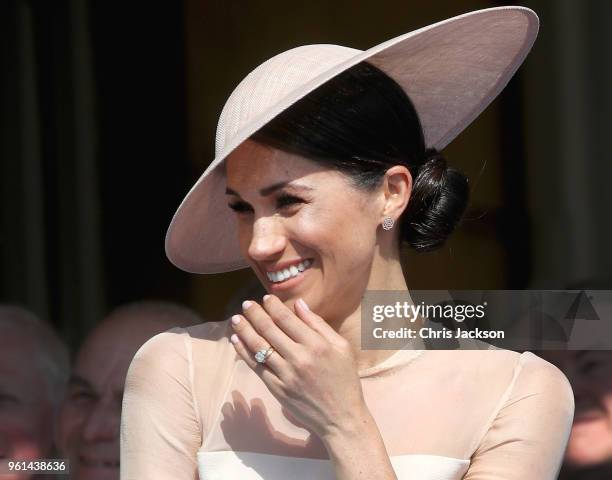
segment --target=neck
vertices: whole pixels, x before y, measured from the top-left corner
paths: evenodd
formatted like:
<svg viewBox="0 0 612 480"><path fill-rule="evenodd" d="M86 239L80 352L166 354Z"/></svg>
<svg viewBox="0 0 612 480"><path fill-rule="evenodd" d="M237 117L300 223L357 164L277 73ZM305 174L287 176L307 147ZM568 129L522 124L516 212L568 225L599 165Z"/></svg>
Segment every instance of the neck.
<svg viewBox="0 0 612 480"><path fill-rule="evenodd" d="M341 320L329 322L334 329L350 343L358 367L360 371L380 363L395 353L397 350L361 350L361 302L359 298L354 309L347 315L343 315ZM371 273L366 290L386 290L405 291L409 295L407 286L400 263L398 250L398 255L386 258L378 254L372 265Z"/></svg>

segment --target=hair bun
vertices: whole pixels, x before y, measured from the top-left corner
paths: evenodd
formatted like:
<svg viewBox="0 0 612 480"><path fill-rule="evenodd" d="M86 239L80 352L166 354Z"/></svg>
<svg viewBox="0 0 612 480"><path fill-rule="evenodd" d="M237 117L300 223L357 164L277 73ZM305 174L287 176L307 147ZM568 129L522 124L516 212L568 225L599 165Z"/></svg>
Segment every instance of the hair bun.
<svg viewBox="0 0 612 480"><path fill-rule="evenodd" d="M420 175L429 175L438 180L442 179L446 172L448 165L444 156L438 151L436 149L430 148L425 151L424 157L425 159L418 171L417 177Z"/></svg>
<svg viewBox="0 0 612 480"><path fill-rule="evenodd" d="M459 170L448 166L446 159L441 153L434 149L427 149L424 156L425 160L418 170L413 185L411 197L406 212L402 217L401 230L401 238L407 242L418 251L428 251L442 246L457 224L466 208L469 196L469 187L467 177Z"/></svg>

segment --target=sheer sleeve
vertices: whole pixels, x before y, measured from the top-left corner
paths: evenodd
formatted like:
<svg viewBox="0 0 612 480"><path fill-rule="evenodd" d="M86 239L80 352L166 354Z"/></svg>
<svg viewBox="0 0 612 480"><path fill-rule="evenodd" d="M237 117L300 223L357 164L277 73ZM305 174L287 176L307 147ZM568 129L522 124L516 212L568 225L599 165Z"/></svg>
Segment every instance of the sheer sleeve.
<svg viewBox="0 0 612 480"><path fill-rule="evenodd" d="M191 359L191 347L188 334L181 328L174 328L150 338L138 351L129 368L126 380L122 407L121 432L120 479L125 480L166 480L171 478L175 480L197 480L197 451L201 444L201 431L193 394L193 371Z"/></svg>
<svg viewBox="0 0 612 480"><path fill-rule="evenodd" d="M520 357L514 372L513 381L500 402L500 406L491 420L480 444L473 456L464 480L541 480L556 479L558 474L569 436L573 419L574 405L573 393L567 379L558 368L529 352L525 352Z"/></svg>

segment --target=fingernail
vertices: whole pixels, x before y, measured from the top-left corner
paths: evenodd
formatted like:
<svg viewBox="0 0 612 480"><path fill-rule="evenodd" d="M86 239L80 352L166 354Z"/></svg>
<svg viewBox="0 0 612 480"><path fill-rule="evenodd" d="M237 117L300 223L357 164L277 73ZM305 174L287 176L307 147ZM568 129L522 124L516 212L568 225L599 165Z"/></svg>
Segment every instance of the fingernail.
<svg viewBox="0 0 612 480"><path fill-rule="evenodd" d="M267 294L263 296L263 301L266 301L270 296L271 295Z"/></svg>
<svg viewBox="0 0 612 480"><path fill-rule="evenodd" d="M310 309L306 303L302 298L299 298L297 301L304 310L309 311L310 311Z"/></svg>
<svg viewBox="0 0 612 480"><path fill-rule="evenodd" d="M243 310L245 310L249 308L251 306L252 302L247 300L242 303Z"/></svg>
<svg viewBox="0 0 612 480"><path fill-rule="evenodd" d="M236 334L232 334L230 338L231 342L235 344L236 343L240 340L239 339L237 335Z"/></svg>
<svg viewBox="0 0 612 480"><path fill-rule="evenodd" d="M238 315L233 315L231 318L232 323L235 325L239 324L241 320L240 316Z"/></svg>

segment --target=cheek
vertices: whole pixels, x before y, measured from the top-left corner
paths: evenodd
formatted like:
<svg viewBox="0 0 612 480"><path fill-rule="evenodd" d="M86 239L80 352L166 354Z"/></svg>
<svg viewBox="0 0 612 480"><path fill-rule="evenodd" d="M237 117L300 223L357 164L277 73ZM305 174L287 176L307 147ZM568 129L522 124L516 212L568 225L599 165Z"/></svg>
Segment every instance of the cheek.
<svg viewBox="0 0 612 480"><path fill-rule="evenodd" d="M335 236L342 242L345 249L357 263L364 261L364 257L372 256L376 241L376 226L372 224L369 218L364 211L359 211L348 209L343 209L340 213L336 228L334 230Z"/></svg>
<svg viewBox="0 0 612 480"><path fill-rule="evenodd" d="M304 207L300 213L294 225L293 233L297 240L301 240L303 243L307 243L315 245L319 247L333 243L338 224L333 214L328 208Z"/></svg>
<svg viewBox="0 0 612 480"><path fill-rule="evenodd" d="M65 448L69 443L80 435L80 431L89 412L89 408L68 402L62 409L59 419L58 426L58 430L59 440L61 447Z"/></svg>
<svg viewBox="0 0 612 480"><path fill-rule="evenodd" d="M239 245L241 253L245 258L248 258L247 254L248 248L250 244L252 236L252 226L246 222L238 219L237 222L238 227L237 230Z"/></svg>
<svg viewBox="0 0 612 480"><path fill-rule="evenodd" d="M324 256L338 263L346 264L346 269L350 270L361 264L367 264L374 251L375 237L375 228L370 225L365 217L355 210L347 208L342 205L331 205L326 208L310 209L301 216L297 226L295 237L303 244L316 250Z"/></svg>

